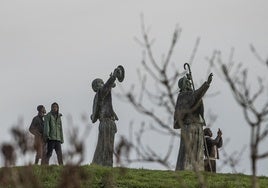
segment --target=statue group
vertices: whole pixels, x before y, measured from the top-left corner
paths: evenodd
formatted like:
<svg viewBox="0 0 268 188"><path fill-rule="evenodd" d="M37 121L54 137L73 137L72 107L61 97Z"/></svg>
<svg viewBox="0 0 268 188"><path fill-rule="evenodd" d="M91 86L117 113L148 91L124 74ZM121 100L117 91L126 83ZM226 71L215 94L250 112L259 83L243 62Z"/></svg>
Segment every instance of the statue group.
<svg viewBox="0 0 268 188"><path fill-rule="evenodd" d="M205 126L204 112L204 108L202 100L203 97L207 91L212 81L213 74L211 73L208 77L207 81L204 82L201 87L195 90L189 64L185 64L184 68L188 67L189 73L178 81L178 85L180 92L177 99L174 115L174 129L181 129L181 138L178 158L177 161L176 170L191 170L200 171L204 170L204 143L205 141L203 131L203 126ZM92 163L104 166L113 166L114 139L117 128L115 122L118 118L113 109L111 91L115 86L116 79L121 83L124 79L125 72L123 66L118 66L111 74L109 79L104 83L102 79L98 78L92 81L92 89L96 92L93 104L93 112L91 116L91 119L94 124L99 119L99 131L98 140Z"/></svg>

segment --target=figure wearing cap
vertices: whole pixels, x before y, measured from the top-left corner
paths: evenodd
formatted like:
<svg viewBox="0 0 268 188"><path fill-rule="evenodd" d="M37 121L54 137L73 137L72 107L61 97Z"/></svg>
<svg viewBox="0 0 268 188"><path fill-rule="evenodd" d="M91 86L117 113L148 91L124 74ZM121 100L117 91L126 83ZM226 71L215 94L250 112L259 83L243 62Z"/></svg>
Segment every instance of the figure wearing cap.
<svg viewBox="0 0 268 188"><path fill-rule="evenodd" d="M119 82L122 82L124 78L124 69L122 66L118 66L110 76L110 77L105 84L102 79L98 78L93 80L92 85L93 90L96 92L94 99L93 106L93 111L91 117L92 122L94 123L99 119L99 131L98 140L97 144L92 163L99 165L106 166L113 166L114 137L116 132L117 132L117 128L115 122L118 118L116 114L113 109L112 102L112 96L111 91L114 86L115 88L115 82L117 78Z"/></svg>
<svg viewBox="0 0 268 188"><path fill-rule="evenodd" d="M181 129L181 138L178 158L177 161L176 170L204 170L203 153L203 126L205 126L205 121L203 117L204 109L202 99L209 87L212 80L213 73L211 73L208 78L208 79L198 90L192 90L191 75L188 74L179 80L178 85L180 89L175 108L174 119L174 129Z"/></svg>

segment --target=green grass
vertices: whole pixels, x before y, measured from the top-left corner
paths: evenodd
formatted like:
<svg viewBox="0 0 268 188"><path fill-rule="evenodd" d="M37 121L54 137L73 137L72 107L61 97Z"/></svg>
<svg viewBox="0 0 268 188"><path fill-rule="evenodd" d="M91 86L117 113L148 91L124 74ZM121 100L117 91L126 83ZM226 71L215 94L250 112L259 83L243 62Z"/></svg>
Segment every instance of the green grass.
<svg viewBox="0 0 268 188"><path fill-rule="evenodd" d="M157 188L190 187L200 187L197 176L194 172L186 171L182 171L178 172L170 171L153 170L139 169L115 168L110 168L95 166L95 165L75 167L76 166L57 166L54 165L50 166L28 166L8 168L0 168L0 187L25 187L29 188L33 187L35 188L42 187L47 188L62 187L67 188L71 187L75 188L79 187L96 188L104 187L129 188ZM206 187L217 188L251 187L251 176L240 174L215 174L203 172L200 174L203 176ZM268 187L268 177L258 177L260 187Z"/></svg>

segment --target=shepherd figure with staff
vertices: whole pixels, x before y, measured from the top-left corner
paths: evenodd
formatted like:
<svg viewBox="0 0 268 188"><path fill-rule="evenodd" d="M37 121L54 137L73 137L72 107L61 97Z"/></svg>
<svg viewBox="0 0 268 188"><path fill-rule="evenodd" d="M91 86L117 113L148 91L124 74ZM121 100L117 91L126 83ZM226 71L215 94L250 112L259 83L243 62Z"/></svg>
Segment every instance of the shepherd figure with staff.
<svg viewBox="0 0 268 188"><path fill-rule="evenodd" d="M184 64L184 69L188 68L189 73L185 76L179 80L178 84L180 91L177 100L175 108L174 117L174 129L181 129L181 138L179 152L176 166L176 170L185 170L204 171L204 163L203 159L204 155L204 151L203 149L204 143L203 126L205 126L204 113L204 108L202 100L203 97L207 91L212 81L213 74L211 72L208 77L207 81L204 82L201 87L195 90L190 67L191 66L187 63Z"/></svg>

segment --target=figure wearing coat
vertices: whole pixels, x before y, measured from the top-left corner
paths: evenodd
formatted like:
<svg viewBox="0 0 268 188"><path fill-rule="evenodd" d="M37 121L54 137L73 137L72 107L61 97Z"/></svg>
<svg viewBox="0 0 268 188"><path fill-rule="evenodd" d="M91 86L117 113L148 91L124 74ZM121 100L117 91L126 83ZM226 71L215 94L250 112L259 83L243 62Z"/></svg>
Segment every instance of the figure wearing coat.
<svg viewBox="0 0 268 188"><path fill-rule="evenodd" d="M218 148L221 148L223 144L222 133L220 129L219 130L215 139L212 138L212 133L210 129L209 128L205 128L207 129L204 129L205 140L204 145L204 152L205 156L204 165L205 171L214 172L216 172L216 159L219 159L219 153Z"/></svg>
<svg viewBox="0 0 268 188"><path fill-rule="evenodd" d="M97 90L94 99L93 110L93 114L91 115L91 119L94 124L99 118L99 131L97 144L92 163L104 166L113 166L113 161L114 141L115 133L117 132L117 128L115 122L118 118L113 109L112 103L112 99L111 90L114 85L115 79L116 81L116 76L112 75L111 75L107 82L103 85L103 87Z"/></svg>
<svg viewBox="0 0 268 188"><path fill-rule="evenodd" d="M198 89L194 91L189 89L184 89L184 85L179 83L181 90L178 96L175 108L174 119L174 129L181 129L181 136L179 152L176 166L176 170L204 170L203 153L203 126L205 126L205 121L203 117L204 109L202 99L209 87L210 82L206 82ZM183 81L187 84L188 80L184 76Z"/></svg>

